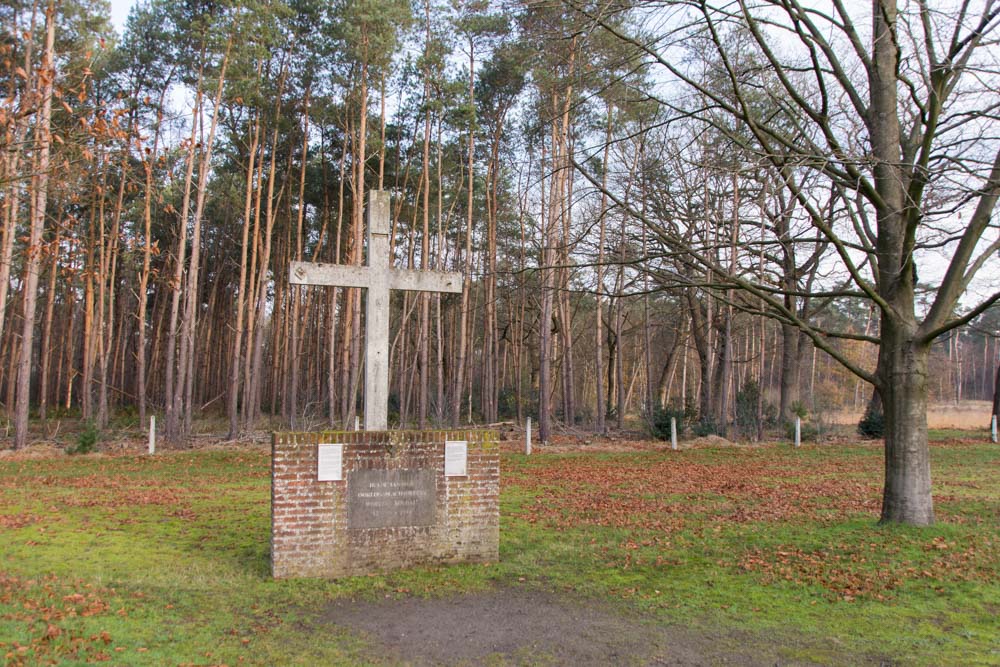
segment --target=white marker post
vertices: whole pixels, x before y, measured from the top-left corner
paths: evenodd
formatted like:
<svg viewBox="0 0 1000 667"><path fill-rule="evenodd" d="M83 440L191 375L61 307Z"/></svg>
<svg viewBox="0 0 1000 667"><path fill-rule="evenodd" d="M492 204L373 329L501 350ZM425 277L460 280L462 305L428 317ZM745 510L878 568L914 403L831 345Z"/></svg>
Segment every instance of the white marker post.
<svg viewBox="0 0 1000 667"><path fill-rule="evenodd" d="M676 417L671 417L671 446L672 450L677 450L678 448L677 434L676 421Z"/></svg>
<svg viewBox="0 0 1000 667"><path fill-rule="evenodd" d="M527 417L526 426L525 455L531 455L532 451L531 432L531 416Z"/></svg>
<svg viewBox="0 0 1000 667"><path fill-rule="evenodd" d="M148 453L151 455L155 454L156 439L155 426L155 415L150 415L150 422L148 440Z"/></svg>
<svg viewBox="0 0 1000 667"><path fill-rule="evenodd" d="M796 416L795 424L794 443L795 448L799 448L801 444L801 420L799 416Z"/></svg>
<svg viewBox="0 0 1000 667"><path fill-rule="evenodd" d="M359 432L360 428L360 423L359 416L355 415L354 430Z"/></svg>
<svg viewBox="0 0 1000 667"><path fill-rule="evenodd" d="M991 439L992 443L998 443L998 417L994 414L991 421Z"/></svg>

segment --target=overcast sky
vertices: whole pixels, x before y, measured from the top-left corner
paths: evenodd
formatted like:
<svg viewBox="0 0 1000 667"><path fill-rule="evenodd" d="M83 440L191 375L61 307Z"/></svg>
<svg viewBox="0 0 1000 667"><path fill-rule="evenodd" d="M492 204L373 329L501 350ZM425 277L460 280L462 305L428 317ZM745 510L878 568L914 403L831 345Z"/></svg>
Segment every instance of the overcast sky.
<svg viewBox="0 0 1000 667"><path fill-rule="evenodd" d="M110 0L111 10L111 19L119 34L122 33L128 14L130 8L134 4L135 0Z"/></svg>

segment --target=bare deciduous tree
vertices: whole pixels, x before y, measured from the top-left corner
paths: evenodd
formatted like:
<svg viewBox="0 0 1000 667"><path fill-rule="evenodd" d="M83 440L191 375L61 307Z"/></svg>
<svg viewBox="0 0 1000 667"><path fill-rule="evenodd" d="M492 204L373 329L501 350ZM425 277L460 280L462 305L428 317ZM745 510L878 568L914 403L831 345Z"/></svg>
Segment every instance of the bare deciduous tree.
<svg viewBox="0 0 1000 667"><path fill-rule="evenodd" d="M897 0L874 0L867 16L839 0L829 10L793 0L637 2L632 7L647 19L655 14L664 30L651 39L638 37L584 3L566 1L600 28L641 49L673 83L694 90L708 102L700 115L708 123L719 117L735 122L753 138L746 147L759 153L780 174L783 186L832 248L841 268L850 275L854 287L840 294L871 300L881 315L877 370L868 373L834 348L824 334L785 305L777 289L749 278L733 276L708 253L691 251L691 261L708 269L716 280L732 284L763 300L772 316L801 328L815 344L879 390L885 409L885 481L881 520L926 526L934 521L926 417L928 358L936 337L971 320L1000 297L997 292L957 316L959 301L974 278L1000 248L1000 240L987 241L983 235L992 226L1000 187L1000 152L995 101L983 98L984 81L995 86L1000 76L988 50L1000 24L1000 4L991 0L957 4L950 13L919 0L898 6ZM851 195L853 225L832 225L803 186L810 171ZM933 249L949 258L927 309L917 307L919 263ZM681 44L701 40L722 66L723 80L705 81L698 61L674 57ZM745 31L759 71L748 70L729 39L737 31ZM661 240L680 249L683 240L672 228L659 225ZM773 78L774 85L764 85L761 78Z"/></svg>

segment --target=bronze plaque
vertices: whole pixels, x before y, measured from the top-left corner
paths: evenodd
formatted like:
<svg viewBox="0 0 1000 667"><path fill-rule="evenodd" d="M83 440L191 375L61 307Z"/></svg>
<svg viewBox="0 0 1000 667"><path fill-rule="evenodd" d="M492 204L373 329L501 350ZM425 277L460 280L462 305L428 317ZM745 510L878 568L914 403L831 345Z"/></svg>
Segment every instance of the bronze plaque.
<svg viewBox="0 0 1000 667"><path fill-rule="evenodd" d="M360 470L350 473L348 477L348 528L353 529L365 529L395 527L424 526L434 525L436 504L435 471L430 469Z"/></svg>

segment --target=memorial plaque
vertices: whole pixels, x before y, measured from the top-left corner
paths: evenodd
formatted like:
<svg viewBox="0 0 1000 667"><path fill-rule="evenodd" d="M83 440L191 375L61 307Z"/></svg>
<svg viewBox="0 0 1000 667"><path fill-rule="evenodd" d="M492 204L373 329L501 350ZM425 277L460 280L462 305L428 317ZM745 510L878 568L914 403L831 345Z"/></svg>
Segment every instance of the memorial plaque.
<svg viewBox="0 0 1000 667"><path fill-rule="evenodd" d="M317 461L317 481L341 481L343 478L343 444L324 444L318 444Z"/></svg>
<svg viewBox="0 0 1000 667"><path fill-rule="evenodd" d="M467 453L468 449L466 441L446 441L445 446L445 474L447 477L456 476L467 476Z"/></svg>
<svg viewBox="0 0 1000 667"><path fill-rule="evenodd" d="M429 469L385 470L360 470L350 473L348 483L348 525L350 529L365 529L395 527L426 526L435 524L436 492L434 471Z"/></svg>

